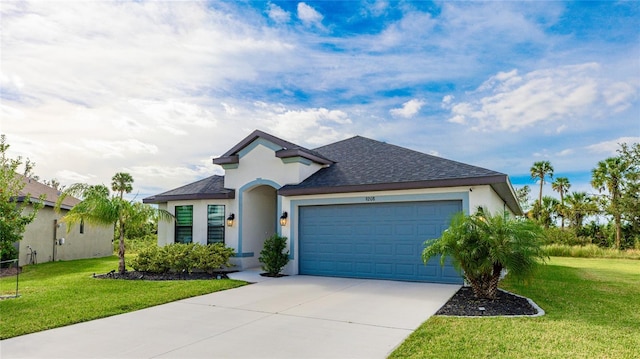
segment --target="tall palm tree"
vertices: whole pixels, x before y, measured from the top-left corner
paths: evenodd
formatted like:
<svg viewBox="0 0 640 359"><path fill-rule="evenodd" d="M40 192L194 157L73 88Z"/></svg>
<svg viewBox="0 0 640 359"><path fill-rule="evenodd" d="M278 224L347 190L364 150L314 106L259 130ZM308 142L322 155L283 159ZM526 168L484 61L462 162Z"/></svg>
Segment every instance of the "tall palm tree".
<svg viewBox="0 0 640 359"><path fill-rule="evenodd" d="M506 213L491 214L486 210L482 210L474 215L466 216L462 212L453 217L450 226L439 238L426 242L422 257L425 264L432 256L441 255L441 264L444 265L445 259L450 256L455 266L462 271L466 281L470 283L476 297L495 299L502 269L507 269L510 275L520 279L524 279L532 275L539 259L545 260L541 247L541 227L531 221L512 218Z"/></svg>
<svg viewBox="0 0 640 359"><path fill-rule="evenodd" d="M564 196L568 191L571 185L569 179L565 177L557 177L552 183L552 189L560 194L560 209L559 214L561 217L561 228L565 229L564 228L564 221L565 213L564 215L565 210L564 205Z"/></svg>
<svg viewBox="0 0 640 359"><path fill-rule="evenodd" d="M157 215L160 220L172 220L174 216L165 210L156 209L150 206L127 201L122 198L124 193L129 191L133 180L129 174L118 176L118 174L112 178L112 188L114 188L114 195L110 194L109 189L103 185L91 185L80 183L73 184L60 195L55 207L58 212L65 197L69 195L83 199L75 206L61 219L69 224L68 231L75 224L83 221L89 224L100 225L115 225L119 230L119 264L118 269L119 273L125 273L125 232L127 227L136 225L148 221L151 215Z"/></svg>
<svg viewBox="0 0 640 359"><path fill-rule="evenodd" d="M622 210L620 200L621 192L625 174L629 166L628 162L619 157L611 157L599 162L596 168L592 170L592 179L591 183L593 187L597 189L600 193L606 189L608 193L608 204L605 210L614 217L616 232L615 247L620 249L621 235L621 214Z"/></svg>
<svg viewBox="0 0 640 359"><path fill-rule="evenodd" d="M577 229L582 228L584 219L586 216L596 214L598 209L596 204L592 197L587 194L587 192L571 192L566 198L567 207L566 208L567 215L572 226Z"/></svg>
<svg viewBox="0 0 640 359"><path fill-rule="evenodd" d="M534 162L533 166L530 168L531 178L540 182L540 187L539 194L538 203L542 204L542 197L543 187L545 183L545 178L547 175L551 178L553 178L553 174L554 170L550 162L548 161L537 161L539 162Z"/></svg>
<svg viewBox="0 0 640 359"><path fill-rule="evenodd" d="M132 185L134 181L132 176L129 173L119 172L112 177L111 189L115 192L118 192L121 199L123 198L124 193L130 193L133 189Z"/></svg>

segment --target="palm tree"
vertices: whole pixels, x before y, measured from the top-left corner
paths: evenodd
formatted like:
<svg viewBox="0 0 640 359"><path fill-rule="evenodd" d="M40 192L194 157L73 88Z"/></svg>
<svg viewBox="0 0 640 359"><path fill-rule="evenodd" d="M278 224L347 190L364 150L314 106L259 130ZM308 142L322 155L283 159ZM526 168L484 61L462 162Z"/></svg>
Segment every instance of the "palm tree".
<svg viewBox="0 0 640 359"><path fill-rule="evenodd" d="M498 284L503 269L508 270L509 274L522 280L531 276L537 264L537 260L545 260L541 247L541 227L531 221L511 218L506 212L493 215L484 209L474 215L466 216L462 212L453 217L450 227L438 238L425 242L426 247L421 255L425 264L432 256L441 255L441 265L444 265L445 259L450 256L455 267L462 271L466 281L470 283L476 297L494 299L496 296Z"/></svg>
<svg viewBox="0 0 640 359"><path fill-rule="evenodd" d="M112 178L111 188L114 192L118 192L121 199L123 198L124 193L129 193L133 190L132 185L134 181L132 176L129 173L120 172L115 174Z"/></svg>
<svg viewBox="0 0 640 359"><path fill-rule="evenodd" d="M124 193L131 190L131 184L133 180L130 175L126 174L118 174L112 178L112 187L115 193L111 196L108 188L103 185L91 185L80 183L73 184L62 193L58 199L55 207L59 212L61 203L67 195L83 198L81 202L74 206L61 220L69 224L68 231L75 224L83 221L89 224L100 225L115 225L119 230L119 264L118 269L119 273L125 273L125 232L127 227L137 225L148 221L151 215L156 215L163 220L172 220L174 216L165 210L156 209L150 206L127 201L122 198Z"/></svg>
<svg viewBox="0 0 640 359"><path fill-rule="evenodd" d="M584 217L597 213L597 206L591 197L585 192L571 192L566 198L567 207L566 208L566 212L571 224L574 228L579 229L583 227Z"/></svg>
<svg viewBox="0 0 640 359"><path fill-rule="evenodd" d="M606 189L608 193L608 205L605 210L610 214L613 215L616 229L616 237L615 244L616 248L620 248L621 236L621 205L620 201L621 189L625 174L629 166L628 162L619 157L611 157L599 162L596 168L592 170L592 180L590 184L600 192Z"/></svg>
<svg viewBox="0 0 640 359"><path fill-rule="evenodd" d="M564 228L564 221L565 213L564 215L565 210L564 205L564 196L568 191L571 185L569 179L565 177L557 177L552 184L552 189L560 194L560 209L559 213L561 217L561 228L565 229Z"/></svg>
<svg viewBox="0 0 640 359"><path fill-rule="evenodd" d="M530 170L532 180L539 180L540 184L539 196L538 203L542 204L542 193L546 175L550 175L548 176L552 179L554 170L552 166L549 161L539 161L534 163Z"/></svg>

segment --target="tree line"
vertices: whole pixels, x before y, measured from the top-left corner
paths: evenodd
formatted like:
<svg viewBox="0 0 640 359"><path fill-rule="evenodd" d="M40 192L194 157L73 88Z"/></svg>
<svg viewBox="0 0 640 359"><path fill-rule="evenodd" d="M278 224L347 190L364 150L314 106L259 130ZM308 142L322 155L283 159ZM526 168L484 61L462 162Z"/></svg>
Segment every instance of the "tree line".
<svg viewBox="0 0 640 359"><path fill-rule="evenodd" d="M621 144L616 156L607 158L598 162L591 172L591 185L595 191L591 193L585 191L569 192L571 183L568 177L554 177L554 168L549 161L539 161L534 163L530 169L531 179L539 183L539 197L531 204L530 199L531 188L526 185L516 190L519 202L528 217L548 229L559 224L561 229L569 228L576 236L586 237L593 243L603 246L612 246L618 249L640 246L640 144L635 143L631 145ZM551 180L551 189L559 194L559 199L551 196L543 195L543 186ZM604 224L595 221L595 216L606 219ZM593 218L589 224L584 223L588 218Z"/></svg>

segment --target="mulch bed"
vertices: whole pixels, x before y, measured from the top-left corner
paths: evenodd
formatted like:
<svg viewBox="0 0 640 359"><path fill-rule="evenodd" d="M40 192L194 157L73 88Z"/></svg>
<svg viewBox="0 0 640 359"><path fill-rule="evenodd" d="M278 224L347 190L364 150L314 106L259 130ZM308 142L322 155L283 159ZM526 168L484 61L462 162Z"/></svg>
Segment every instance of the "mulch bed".
<svg viewBox="0 0 640 359"><path fill-rule="evenodd" d="M154 281L177 280L198 280L221 279L229 279L226 272L215 273L211 274L203 272L186 273L154 273L135 271L127 271L123 274L114 271L104 274L94 274L93 277L100 279L114 279L137 280L150 280Z"/></svg>
<svg viewBox="0 0 640 359"><path fill-rule="evenodd" d="M463 287L435 314L446 316L502 316L533 315L538 314L538 311L527 299L499 290L495 300L483 299L476 298L473 293L471 287Z"/></svg>

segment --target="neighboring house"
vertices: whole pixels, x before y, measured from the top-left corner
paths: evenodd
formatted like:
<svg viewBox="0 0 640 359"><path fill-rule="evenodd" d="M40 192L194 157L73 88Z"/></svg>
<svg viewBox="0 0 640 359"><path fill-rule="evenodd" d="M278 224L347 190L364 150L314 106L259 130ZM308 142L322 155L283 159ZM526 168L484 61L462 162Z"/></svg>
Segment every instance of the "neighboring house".
<svg viewBox="0 0 640 359"><path fill-rule="evenodd" d="M492 211L504 210L517 215L522 214L513 189L506 174L441 158L358 136L310 150L260 131L255 131L213 162L225 170L225 176L214 176L144 199L144 203L154 203L176 215L175 223L159 223L159 245L177 242L215 243L222 242L236 250L235 264L241 269L260 266L258 259L265 238L277 233L287 237L291 260L285 269L286 274L298 274L453 283L462 283L461 277L448 263L443 269L435 257L425 266L421 259L424 240L439 237L448 226L451 216L458 212L472 213L481 205Z"/></svg>
<svg viewBox="0 0 640 359"><path fill-rule="evenodd" d="M61 221L62 217L75 205L81 201L68 195L62 203L59 214L53 209L60 194L58 190L31 179L24 177L25 186L19 194L18 201L21 202L27 200L27 193L32 200L37 201L40 195L45 194L45 205L38 212L34 221L27 226L22 239L19 243L19 255L20 265L30 264L37 261L38 263L52 261L102 257L113 255L113 246L112 242L114 231L113 226L93 226L83 223L75 225L67 232L67 225ZM27 212L32 207L27 207Z"/></svg>

